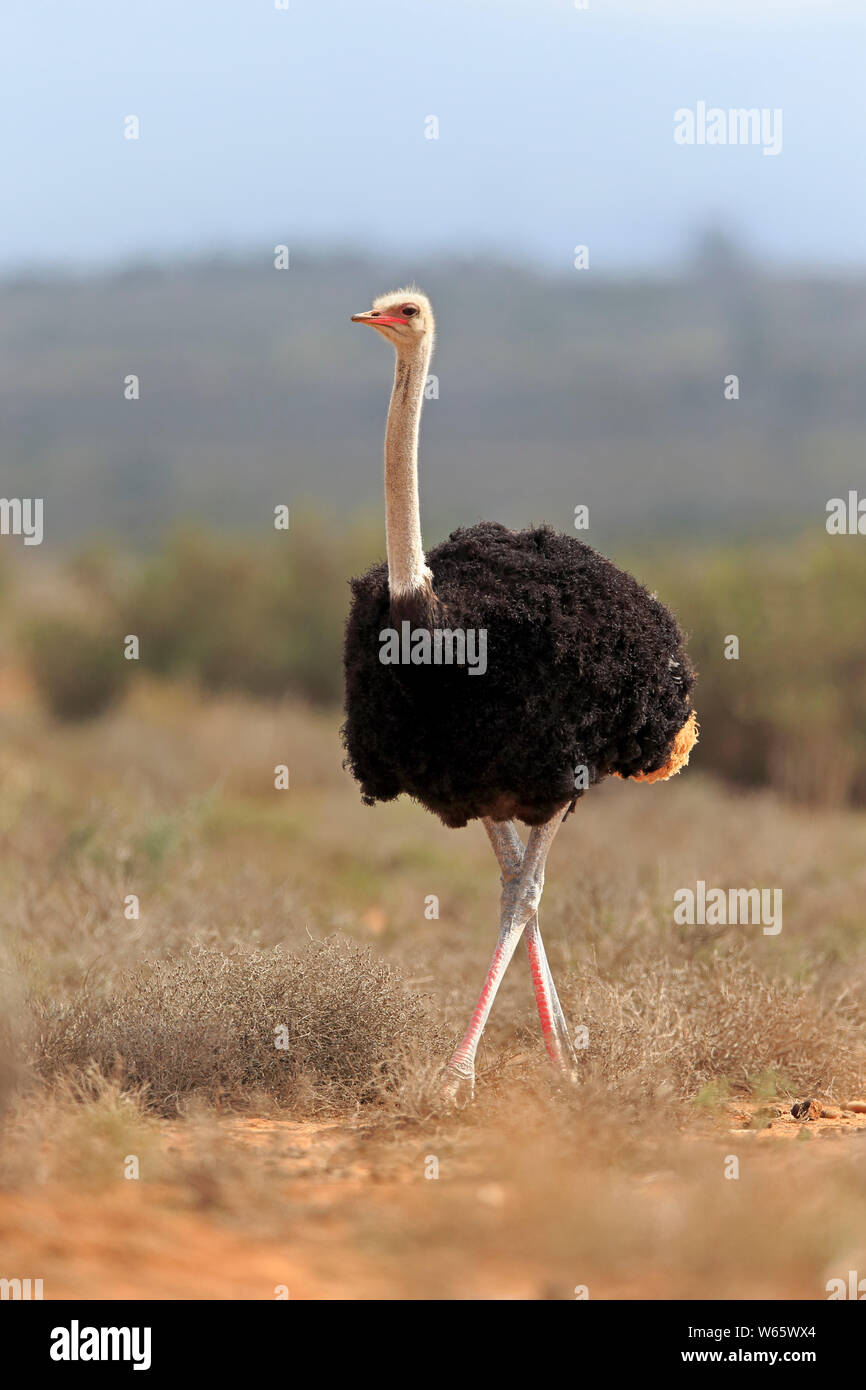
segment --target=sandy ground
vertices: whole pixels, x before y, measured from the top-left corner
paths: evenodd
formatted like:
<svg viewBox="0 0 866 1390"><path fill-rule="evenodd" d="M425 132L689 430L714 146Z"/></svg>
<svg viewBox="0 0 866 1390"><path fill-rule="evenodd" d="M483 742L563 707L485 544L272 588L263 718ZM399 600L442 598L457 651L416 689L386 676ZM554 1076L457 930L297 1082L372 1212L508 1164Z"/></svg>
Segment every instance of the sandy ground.
<svg viewBox="0 0 866 1390"><path fill-rule="evenodd" d="M298 1122L273 1118L221 1119L214 1143L233 1160L246 1185L261 1183L269 1195L262 1209L240 1218L220 1197L218 1181L204 1171L198 1184L163 1177L89 1188L57 1181L0 1194L0 1246L4 1268L43 1279L46 1299L385 1299L408 1297L527 1299L575 1297L563 1273L569 1263L548 1236L538 1244L528 1237L520 1213L525 1194L519 1174L492 1181L466 1161L447 1180L448 1221L441 1222L441 1184L424 1181L416 1145L404 1156L358 1142L358 1132L344 1122ZM680 1146L718 1152L718 1140L736 1150L745 1168L756 1158L766 1178L801 1183L805 1174L786 1165L785 1154L808 1149L808 1178L819 1184L826 1173L866 1161L866 1114L832 1107L818 1117L799 1122L782 1103L729 1102L697 1132L681 1138ZM687 1277L667 1268L662 1252L634 1269L606 1267L603 1250L594 1254L594 1296L617 1298L689 1297ZM668 1221L685 1179L673 1166L621 1176L639 1216ZM764 1281L759 1266L730 1288L721 1269L721 1297L819 1297L822 1293L799 1274L794 1260L786 1287L780 1290L769 1267ZM184 1123L159 1123L158 1142L165 1161L195 1165L196 1133ZM268 1201L280 1203L274 1234L268 1234ZM469 1214L470 1228L460 1229L459 1214ZM793 1199L789 1219L800 1219Z"/></svg>
<svg viewBox="0 0 866 1390"><path fill-rule="evenodd" d="M851 1137L866 1132L866 1102L858 1101L849 1103L809 1102L805 1099L798 1104L809 1107L804 1115L796 1116L787 1104L773 1102L765 1104L754 1102L733 1104L729 1107L732 1121L731 1134L745 1130L755 1133L759 1139L799 1139L803 1130L811 1137Z"/></svg>
<svg viewBox="0 0 866 1390"><path fill-rule="evenodd" d="M265 1092L238 1094L257 1119L224 1111L221 1062L205 1078L201 1109L174 1120L170 1094L143 1112L106 1069L102 1091L25 1093L0 1135L0 1278L42 1278L46 1299L573 1299L585 1287L592 1299L825 1299L828 1280L866 1273L866 1115L836 1106L809 1120L790 1116L791 1099L864 1092L862 1021L866 816L789 805L764 792L748 797L692 776L661 788L604 788L554 845L544 907L544 936L570 1021L592 1026L586 1079L566 1097L549 1087L526 964L511 969L489 1023L475 1105L445 1120L409 1085L377 1107L358 1086L335 1106L318 1084L334 1071L328 1063L283 1118ZM459 1036L492 948L498 892L489 846L478 826L456 836L411 804L364 808L344 772L333 718L148 686L102 724L66 730L39 719L12 687L0 805L0 944L12 953L22 994L64 1001L113 996L132 966L183 956L190 946L297 953L336 934L371 946L403 979L383 996L397 1020L382 1037L363 1012L358 1076L371 1077L399 1030L404 988L423 990L450 1038ZM773 937L747 926L726 936L675 929L669 913L675 889L701 879L716 885L784 884L784 931ZM332 966L308 976L325 1028L365 979ZM274 798L271 770L292 753L292 798ZM239 1027L253 1035L261 1022L255 992L245 992ZM173 1060L166 1085L185 1095L187 1060ZM123 918L124 893L135 890L145 907L138 923ZM446 1054L416 1020L421 1060ZM200 1002L178 987L179 1016ZM127 1155L140 1158L140 1177L123 1177ZM424 916L430 894L438 901L439 919ZM144 1076L160 1075L145 1047Z"/></svg>

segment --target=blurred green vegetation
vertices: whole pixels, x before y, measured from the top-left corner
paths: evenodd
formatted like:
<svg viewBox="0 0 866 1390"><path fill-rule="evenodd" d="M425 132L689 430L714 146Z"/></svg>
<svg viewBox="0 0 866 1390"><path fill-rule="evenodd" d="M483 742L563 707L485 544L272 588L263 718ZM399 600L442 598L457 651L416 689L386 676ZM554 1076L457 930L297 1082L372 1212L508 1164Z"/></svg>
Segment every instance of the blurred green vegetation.
<svg viewBox="0 0 866 1390"><path fill-rule="evenodd" d="M51 600L29 598L7 574L4 607L13 613L38 687L53 715L63 718L91 717L112 705L131 670L195 683L206 691L240 691L261 698L295 697L326 708L339 705L342 694L341 643L349 599L348 579L382 556L381 519L340 521L324 512L310 510L293 515L291 530L263 539L190 527L170 533L160 548L138 559L108 544L92 546L65 561ZM694 765L740 784L772 786L791 798L827 804L866 803L866 550L857 538L810 533L782 542L634 550L613 555L678 613L699 677L695 699L702 730ZM123 660L123 634L140 637L140 663Z"/></svg>
<svg viewBox="0 0 866 1390"><path fill-rule="evenodd" d="M696 763L738 783L772 786L790 798L821 804L866 803L866 549L859 538L810 533L786 542L745 544L635 559L634 571L674 609L689 638L689 649L699 675L695 700L702 729ZM730 637L738 638L738 657L728 655Z"/></svg>
<svg viewBox="0 0 866 1390"><path fill-rule="evenodd" d="M6 495L45 497L47 548L68 547L101 530L137 544L156 544L168 525L185 515L227 529L262 527L276 502L334 498L345 511L381 506L381 439L392 371L390 348L349 323L349 316L378 292L418 276L436 307L438 398L426 404L422 436L421 485L427 543L482 515L519 527L543 518L568 531L578 503L590 506L593 537L602 548L641 529L705 536L760 535L814 524L829 496L843 495L861 474L866 437L866 279L862 274L774 275L705 237L694 265L677 279L569 273L550 276L488 257L466 260L298 254L299 273L281 276L260 261L223 258L109 273L0 281L0 417L4 426L3 487ZM124 400L125 371L140 376L140 400ZM740 399L725 400L725 379L739 376Z"/></svg>
<svg viewBox="0 0 866 1390"><path fill-rule="evenodd" d="M67 721L84 721L99 716L118 701L127 682L129 667L123 656L121 637L85 618L59 613L36 617L23 628L24 641L35 686L52 714L59 719Z"/></svg>
<svg viewBox="0 0 866 1390"><path fill-rule="evenodd" d="M208 690L241 689L258 696L278 696L290 691L318 704L337 703L341 693L340 643L348 599L347 578L368 563L373 544L363 523L340 530L320 514L306 514L303 524L281 537L251 544L238 537L227 538L199 529L173 532L162 550L144 562L130 584L126 609L129 629L139 635L149 668L165 675L193 678Z"/></svg>
<svg viewBox="0 0 866 1390"><path fill-rule="evenodd" d="M264 699L291 695L328 708L342 699L342 634L349 601L349 579L379 558L382 524L359 517L344 525L323 511L310 508L285 532L253 537L188 526L171 531L158 549L135 558L113 541L93 542L67 558L49 584L44 583L29 597L8 578L0 596L6 610L5 628L28 663L39 693L55 717L72 720L93 717L113 702L128 676L137 671L196 684L206 691L241 691ZM139 637L140 661L126 661L122 650L127 633Z"/></svg>

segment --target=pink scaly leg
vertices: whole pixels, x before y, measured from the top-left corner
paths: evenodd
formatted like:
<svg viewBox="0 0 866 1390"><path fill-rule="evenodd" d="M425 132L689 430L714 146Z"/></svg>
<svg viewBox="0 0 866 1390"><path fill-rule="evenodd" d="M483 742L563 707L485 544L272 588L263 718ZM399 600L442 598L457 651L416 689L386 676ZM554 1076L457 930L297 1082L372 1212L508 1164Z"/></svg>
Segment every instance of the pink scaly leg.
<svg viewBox="0 0 866 1390"><path fill-rule="evenodd" d="M545 863L550 847L564 815L563 809L543 825L532 828L516 884L504 885L501 904L499 936L487 976L467 1030L447 1065L444 1092L449 1099L457 1099L461 1093L467 1092L470 1099L474 1091L474 1077L476 1052L497 991L526 925L536 914L543 887Z"/></svg>
<svg viewBox="0 0 866 1390"><path fill-rule="evenodd" d="M536 1001L545 1047L551 1062L558 1070L568 1074L573 1072L575 1060L569 1032L547 960L537 912L526 926L526 942ZM514 892L513 886L519 878L524 852L524 848L513 822L495 822L485 817L484 824L500 866L504 894L509 891Z"/></svg>
<svg viewBox="0 0 866 1390"><path fill-rule="evenodd" d="M566 1022L547 960L537 915L527 929L527 947L537 1007L546 1049L551 1062L561 1072L571 1075L575 1064L574 1054Z"/></svg>

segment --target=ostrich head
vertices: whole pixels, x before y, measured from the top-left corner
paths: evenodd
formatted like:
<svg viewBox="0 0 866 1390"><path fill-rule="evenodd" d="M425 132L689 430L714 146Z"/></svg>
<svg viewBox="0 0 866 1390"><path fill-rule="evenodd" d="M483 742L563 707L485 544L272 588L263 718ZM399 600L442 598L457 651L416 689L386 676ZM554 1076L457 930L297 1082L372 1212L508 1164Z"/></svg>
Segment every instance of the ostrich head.
<svg viewBox="0 0 866 1390"><path fill-rule="evenodd" d="M432 349L434 330L434 320L431 306L427 297L414 286L381 295L375 300L371 309L352 316L352 322L367 324L376 329L393 344L398 353L407 352L423 352L428 354Z"/></svg>

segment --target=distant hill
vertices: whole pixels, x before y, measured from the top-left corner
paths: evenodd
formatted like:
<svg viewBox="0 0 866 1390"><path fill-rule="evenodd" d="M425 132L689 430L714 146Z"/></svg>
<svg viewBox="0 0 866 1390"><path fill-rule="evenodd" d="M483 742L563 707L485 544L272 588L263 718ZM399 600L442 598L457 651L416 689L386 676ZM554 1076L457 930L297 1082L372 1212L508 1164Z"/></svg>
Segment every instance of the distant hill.
<svg viewBox="0 0 866 1390"><path fill-rule="evenodd" d="M144 267L103 278L17 281L0 287L0 494L45 497L46 547L65 546L95 532L123 532L138 545L174 521L191 517L246 529L268 524L273 504L321 498L340 513L381 505L381 436L391 371L390 349L348 321L375 294L416 275L438 310L439 342L433 365L441 394L426 407L422 448L422 495L426 533L431 541L453 525L482 515L515 524L542 519L571 531L575 505L590 506L590 542L672 531L779 533L810 518L822 526L826 499L862 482L866 427L866 281L772 280L720 256L679 281L610 282L583 271L555 280L502 264L441 262L407 267L349 255L320 260L297 254L289 271L226 260L164 268ZM140 376L141 400L125 402L122 382L130 372ZM723 378L739 375L741 400L724 401Z"/></svg>

